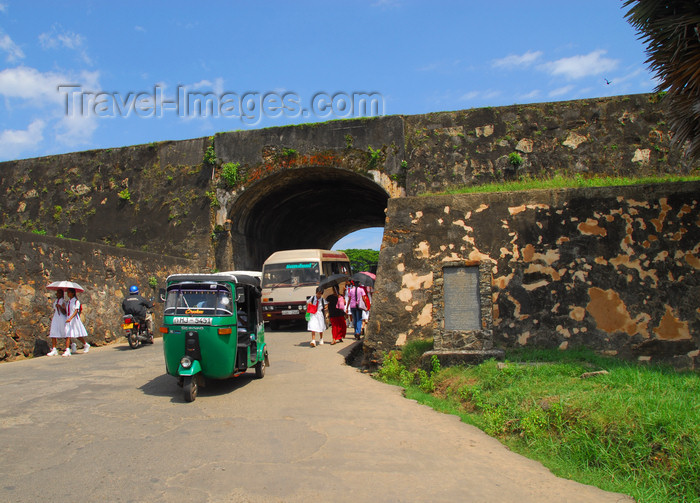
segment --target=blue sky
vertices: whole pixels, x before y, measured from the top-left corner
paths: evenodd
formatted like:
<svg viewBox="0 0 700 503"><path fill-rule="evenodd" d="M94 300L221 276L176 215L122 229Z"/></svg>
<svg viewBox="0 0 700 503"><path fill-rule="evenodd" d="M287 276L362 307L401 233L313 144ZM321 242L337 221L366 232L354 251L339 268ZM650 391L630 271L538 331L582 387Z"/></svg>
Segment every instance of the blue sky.
<svg viewBox="0 0 700 503"><path fill-rule="evenodd" d="M645 64L644 46L624 17L621 0L561 0L425 1L403 0L333 1L143 1L137 2L0 0L0 161L76 151L209 136L218 132L266 127L367 115L421 114L429 112L651 92L657 84ZM378 248L381 231L366 232L368 246L341 244L337 247Z"/></svg>

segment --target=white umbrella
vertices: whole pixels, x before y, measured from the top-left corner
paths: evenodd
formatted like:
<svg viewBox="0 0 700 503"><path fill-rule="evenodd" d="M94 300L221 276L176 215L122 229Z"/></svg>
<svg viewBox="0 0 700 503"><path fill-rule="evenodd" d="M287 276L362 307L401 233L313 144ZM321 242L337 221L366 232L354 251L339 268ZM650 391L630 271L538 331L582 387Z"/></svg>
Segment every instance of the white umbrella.
<svg viewBox="0 0 700 503"><path fill-rule="evenodd" d="M78 292L82 292L85 290L80 285L74 282L70 281L57 281L50 284L46 287L51 290L58 290L73 289Z"/></svg>

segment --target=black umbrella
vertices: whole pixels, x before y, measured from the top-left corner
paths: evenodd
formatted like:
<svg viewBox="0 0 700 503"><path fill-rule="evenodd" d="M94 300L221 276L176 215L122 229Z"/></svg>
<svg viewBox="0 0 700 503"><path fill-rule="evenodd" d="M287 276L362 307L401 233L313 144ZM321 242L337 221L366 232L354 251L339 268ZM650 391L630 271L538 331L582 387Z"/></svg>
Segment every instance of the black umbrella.
<svg viewBox="0 0 700 503"><path fill-rule="evenodd" d="M320 282L319 286L324 289L324 290L333 286L339 285L339 284L347 281L351 278L345 274L334 274L329 276Z"/></svg>
<svg viewBox="0 0 700 503"><path fill-rule="evenodd" d="M361 286L374 287L375 280L370 276L362 272L358 272L353 275L351 279L356 284Z"/></svg>

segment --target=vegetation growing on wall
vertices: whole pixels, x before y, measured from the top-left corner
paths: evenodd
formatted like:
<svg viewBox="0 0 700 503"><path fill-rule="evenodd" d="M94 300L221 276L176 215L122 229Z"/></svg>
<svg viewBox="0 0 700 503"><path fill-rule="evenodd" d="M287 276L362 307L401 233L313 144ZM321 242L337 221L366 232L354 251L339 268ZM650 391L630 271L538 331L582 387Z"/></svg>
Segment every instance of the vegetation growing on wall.
<svg viewBox="0 0 700 503"><path fill-rule="evenodd" d="M211 166L215 166L217 162L217 158L213 145L210 145L206 150L203 159L203 164L206 165Z"/></svg>
<svg viewBox="0 0 700 503"><path fill-rule="evenodd" d="M131 202L131 195L128 186L118 193L118 197L122 200L124 201Z"/></svg>
<svg viewBox="0 0 700 503"><path fill-rule="evenodd" d="M240 166L240 163L229 162L222 165L221 170L220 176L222 181L223 188L227 189L231 189L235 187L238 183L242 181L239 170Z"/></svg>
<svg viewBox="0 0 700 503"><path fill-rule="evenodd" d="M473 186L462 186L451 188L440 193L426 193L420 195L425 196L441 194L455 194L501 192L547 189L557 189L590 187L623 186L666 183L696 181L700 180L700 174L684 176L667 175L663 176L634 178L626 177L609 177L601 176L585 177L579 174L575 176L556 175L544 178L536 178L525 175L516 181L492 183Z"/></svg>
<svg viewBox="0 0 700 503"><path fill-rule="evenodd" d="M381 149L374 149L370 146L368 146L368 169L376 169L381 160L382 160L383 154Z"/></svg>
<svg viewBox="0 0 700 503"><path fill-rule="evenodd" d="M513 152L508 155L508 157L509 163L516 168L523 164L523 159L521 155L517 152Z"/></svg>

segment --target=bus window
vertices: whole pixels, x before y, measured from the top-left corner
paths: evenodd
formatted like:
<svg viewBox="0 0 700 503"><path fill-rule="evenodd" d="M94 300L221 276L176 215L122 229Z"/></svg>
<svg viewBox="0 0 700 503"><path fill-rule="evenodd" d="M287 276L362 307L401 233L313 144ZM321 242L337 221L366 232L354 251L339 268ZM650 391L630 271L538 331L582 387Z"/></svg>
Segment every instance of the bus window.
<svg viewBox="0 0 700 503"><path fill-rule="evenodd" d="M320 280L319 267L319 263L305 262L297 262L295 263L283 263L266 265L263 280L263 288L270 288L288 286L300 286L317 284Z"/></svg>

